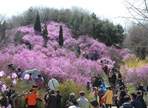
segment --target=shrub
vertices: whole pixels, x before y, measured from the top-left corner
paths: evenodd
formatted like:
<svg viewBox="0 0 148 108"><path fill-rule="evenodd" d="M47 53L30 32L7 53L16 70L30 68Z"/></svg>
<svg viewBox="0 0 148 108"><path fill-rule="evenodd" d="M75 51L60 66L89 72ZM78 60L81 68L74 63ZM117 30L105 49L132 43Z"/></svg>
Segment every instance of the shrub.
<svg viewBox="0 0 148 108"><path fill-rule="evenodd" d="M80 91L84 91L85 92L85 96L90 102L91 97L89 92L87 90L85 86L78 84L73 81L67 81L69 82L64 82L57 87L56 89L60 91L60 93L62 96L62 108L65 108L66 104L66 102L69 98L69 94L71 93L75 93L75 98L78 99L80 97L79 94Z"/></svg>

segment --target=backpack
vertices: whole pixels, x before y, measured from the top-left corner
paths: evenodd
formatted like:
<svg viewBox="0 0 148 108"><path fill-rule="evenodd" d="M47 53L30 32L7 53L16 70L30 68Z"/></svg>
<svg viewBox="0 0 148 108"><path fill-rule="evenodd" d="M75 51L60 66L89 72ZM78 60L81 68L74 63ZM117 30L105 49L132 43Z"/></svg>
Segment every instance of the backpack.
<svg viewBox="0 0 148 108"><path fill-rule="evenodd" d="M37 86L40 87L42 86L42 81L43 80L39 79L37 81Z"/></svg>
<svg viewBox="0 0 148 108"><path fill-rule="evenodd" d="M100 89L98 94L99 96L100 97L104 95L104 93L102 89Z"/></svg>
<svg viewBox="0 0 148 108"><path fill-rule="evenodd" d="M33 77L31 75L29 78L30 81L33 81Z"/></svg>

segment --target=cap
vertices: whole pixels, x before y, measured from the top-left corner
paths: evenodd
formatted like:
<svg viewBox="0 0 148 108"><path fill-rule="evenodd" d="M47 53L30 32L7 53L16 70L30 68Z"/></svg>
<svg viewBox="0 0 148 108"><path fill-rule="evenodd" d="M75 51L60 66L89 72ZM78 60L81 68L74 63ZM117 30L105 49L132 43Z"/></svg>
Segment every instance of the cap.
<svg viewBox="0 0 148 108"><path fill-rule="evenodd" d="M100 88L103 88L103 85L100 85Z"/></svg>
<svg viewBox="0 0 148 108"><path fill-rule="evenodd" d="M71 98L75 98L75 94L74 93L70 93L69 97Z"/></svg>

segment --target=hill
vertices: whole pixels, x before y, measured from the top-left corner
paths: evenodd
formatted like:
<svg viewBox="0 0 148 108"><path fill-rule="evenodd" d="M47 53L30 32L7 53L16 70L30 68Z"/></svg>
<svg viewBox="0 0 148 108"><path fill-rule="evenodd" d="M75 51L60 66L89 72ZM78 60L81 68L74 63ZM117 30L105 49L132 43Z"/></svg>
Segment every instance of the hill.
<svg viewBox="0 0 148 108"><path fill-rule="evenodd" d="M7 73L9 73L7 66L9 63L13 63L16 68L21 68L23 72L24 71L31 69L36 68L42 72L42 74L46 80L50 79L51 77L56 76L59 81L67 81L72 79L73 80L77 83L85 84L88 79L95 74L103 74L102 72L102 68L101 61L103 61L103 66L107 65L111 69L115 63L122 60L124 56L125 55L129 53L129 49L116 49L114 46L108 47L105 44L93 39L88 36L85 35L79 36L79 38L72 37L72 30L67 27L65 23L52 22L54 21L47 23L48 37L49 39L47 43L47 47L44 47L44 40L42 34L43 33L38 34L34 31L33 26L34 25L21 26L9 31L13 32L11 36L9 38L9 44L3 48L0 52L0 60L1 58L0 65L0 69L5 71L7 75ZM61 47L58 44L59 29L61 24L63 28L64 47ZM81 53L79 56L77 53L77 46L80 46ZM88 53L89 59L86 59L83 55L83 51L85 51L87 55ZM20 37L19 39L23 41L15 41L13 40L17 37L15 36ZM94 57L98 60L96 61L90 60L93 56ZM28 43L31 44L32 48L30 50ZM43 29L44 24L41 24ZM19 36L18 34L19 31Z"/></svg>

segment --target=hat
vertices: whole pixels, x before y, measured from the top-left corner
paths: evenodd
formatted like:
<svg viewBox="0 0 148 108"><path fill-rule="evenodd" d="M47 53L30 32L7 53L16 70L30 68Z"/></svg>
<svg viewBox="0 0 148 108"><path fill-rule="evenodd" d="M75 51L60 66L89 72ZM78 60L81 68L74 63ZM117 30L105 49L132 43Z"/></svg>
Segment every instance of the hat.
<svg viewBox="0 0 148 108"><path fill-rule="evenodd" d="M103 88L103 85L100 85L100 88Z"/></svg>
<svg viewBox="0 0 148 108"><path fill-rule="evenodd" d="M69 97L71 98L75 98L75 94L74 93L70 93Z"/></svg>

